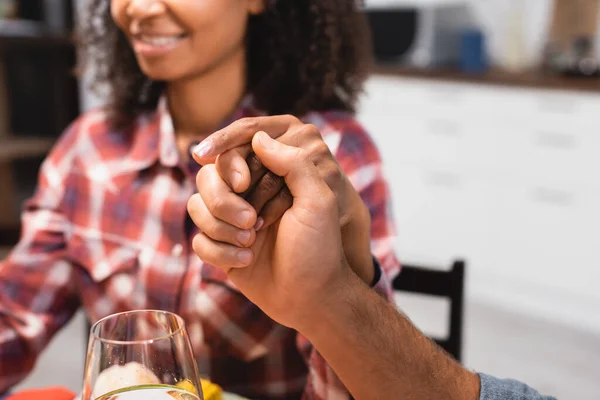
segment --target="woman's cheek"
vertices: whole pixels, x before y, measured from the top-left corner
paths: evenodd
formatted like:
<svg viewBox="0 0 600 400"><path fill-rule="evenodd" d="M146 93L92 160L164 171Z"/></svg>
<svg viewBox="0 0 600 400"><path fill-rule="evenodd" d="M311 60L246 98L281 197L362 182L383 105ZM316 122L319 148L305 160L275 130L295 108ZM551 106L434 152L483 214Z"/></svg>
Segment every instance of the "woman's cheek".
<svg viewBox="0 0 600 400"><path fill-rule="evenodd" d="M127 9L127 5L131 0L111 0L110 7L111 16L116 25L122 30L127 26L128 22L128 18L126 10Z"/></svg>

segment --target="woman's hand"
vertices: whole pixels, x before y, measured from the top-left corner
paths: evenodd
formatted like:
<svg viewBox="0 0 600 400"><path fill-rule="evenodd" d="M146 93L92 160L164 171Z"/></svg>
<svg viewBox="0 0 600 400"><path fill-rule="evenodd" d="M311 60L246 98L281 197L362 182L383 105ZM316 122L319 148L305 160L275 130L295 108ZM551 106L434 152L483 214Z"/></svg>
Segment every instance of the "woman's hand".
<svg viewBox="0 0 600 400"><path fill-rule="evenodd" d="M252 229L253 242L249 248L239 242L239 229L223 228L221 217L230 223L236 224L234 216L245 216L238 221L241 228L248 228L257 217L248 211L254 208L228 188L214 166L210 165L200 170L198 185L200 193L191 199L189 205L190 216L202 231L193 239L193 248L200 258L225 271L241 292L273 319L289 327L300 330L315 324L314 317L317 310L344 290L353 274L345 260L342 247L336 198L321 176L306 151L279 143L262 132L256 135L252 143L255 152L267 167L277 175L284 177L293 199L293 204L278 221L256 233ZM220 217L214 217L206 210L214 210ZM209 183L210 189L206 188L205 183Z"/></svg>
<svg viewBox="0 0 600 400"><path fill-rule="evenodd" d="M280 219L292 205L292 196L282 179L265 168L253 151L250 143L256 132L263 131L284 144L303 149L316 167L320 175L335 195L339 212L339 221L345 255L351 267L364 282L371 284L373 279L374 271L370 249L370 215L361 198L345 175L315 126L303 123L294 116L284 115L241 119L205 139L194 151L194 158L202 165L214 163L219 174L232 190L239 194L251 204L259 216L256 228L268 227Z"/></svg>

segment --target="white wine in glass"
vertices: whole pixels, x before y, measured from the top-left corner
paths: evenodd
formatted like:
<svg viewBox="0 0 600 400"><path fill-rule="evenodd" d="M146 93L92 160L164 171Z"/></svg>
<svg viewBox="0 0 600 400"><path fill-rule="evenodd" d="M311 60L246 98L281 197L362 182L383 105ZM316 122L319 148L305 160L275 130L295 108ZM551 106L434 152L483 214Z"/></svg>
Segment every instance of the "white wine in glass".
<svg viewBox="0 0 600 400"><path fill-rule="evenodd" d="M183 319L175 314L163 311L139 310L112 315L97 322L91 329L86 360L82 400L202 400L203 396L199 379L197 366Z"/></svg>

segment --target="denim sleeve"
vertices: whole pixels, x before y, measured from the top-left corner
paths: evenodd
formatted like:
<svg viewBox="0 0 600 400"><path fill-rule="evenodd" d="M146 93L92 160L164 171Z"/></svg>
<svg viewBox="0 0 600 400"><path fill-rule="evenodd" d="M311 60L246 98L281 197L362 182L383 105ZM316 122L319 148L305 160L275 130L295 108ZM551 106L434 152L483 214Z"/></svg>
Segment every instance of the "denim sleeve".
<svg viewBox="0 0 600 400"><path fill-rule="evenodd" d="M540 395L537 391L522 383L514 380L503 380L483 374L479 374L481 383L480 400L557 400L553 397L545 396Z"/></svg>

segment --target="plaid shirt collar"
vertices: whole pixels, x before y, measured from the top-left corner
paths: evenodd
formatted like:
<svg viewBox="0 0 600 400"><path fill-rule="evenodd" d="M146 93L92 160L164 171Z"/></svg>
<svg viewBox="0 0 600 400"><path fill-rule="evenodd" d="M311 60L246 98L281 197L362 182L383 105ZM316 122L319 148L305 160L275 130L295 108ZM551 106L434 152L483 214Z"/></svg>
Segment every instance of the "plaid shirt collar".
<svg viewBox="0 0 600 400"><path fill-rule="evenodd" d="M140 117L139 124L135 129L132 147L132 162L128 163L129 167L127 172L138 172L151 166L158 162L165 167L183 167L183 161L177 147L173 120L169 110L167 97L164 95L159 98L157 109ZM220 129L225 127L239 119L245 117L265 115L265 113L256 109L253 105L252 96L246 96L235 111L221 124Z"/></svg>

